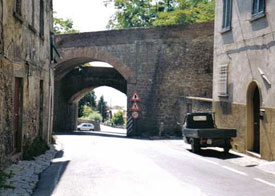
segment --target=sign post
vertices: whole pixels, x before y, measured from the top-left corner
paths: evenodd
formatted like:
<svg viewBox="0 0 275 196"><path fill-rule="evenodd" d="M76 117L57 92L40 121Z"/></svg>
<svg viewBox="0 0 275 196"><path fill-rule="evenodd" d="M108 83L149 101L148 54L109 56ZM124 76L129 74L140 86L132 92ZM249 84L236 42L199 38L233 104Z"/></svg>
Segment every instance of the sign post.
<svg viewBox="0 0 275 196"><path fill-rule="evenodd" d="M140 108L138 103L140 100L140 98L137 92L138 91L134 91L134 92L130 100L132 103L132 105L130 109L131 113L131 117L133 118L135 130L134 133L135 131L135 135L137 135L137 120L140 116L139 111L140 113Z"/></svg>

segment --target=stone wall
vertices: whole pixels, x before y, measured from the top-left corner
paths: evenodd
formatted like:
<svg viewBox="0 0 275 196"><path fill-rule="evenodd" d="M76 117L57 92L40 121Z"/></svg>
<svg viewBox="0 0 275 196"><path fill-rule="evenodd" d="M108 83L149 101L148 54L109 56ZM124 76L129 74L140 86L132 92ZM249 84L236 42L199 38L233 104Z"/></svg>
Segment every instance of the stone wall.
<svg viewBox="0 0 275 196"><path fill-rule="evenodd" d="M180 109L178 102L180 96L212 97L212 69L213 47L213 23L203 23L185 26L180 26L156 28L143 28L119 30L100 32L83 33L68 35L61 35L56 37L56 44L62 56L62 61L57 64L55 74L57 84L61 81L63 77L81 63L97 60L109 63L122 75L127 82L128 110L131 105L130 99L134 91L137 91L141 98L139 104L141 108L140 117L137 121L137 135L154 135L158 133L158 128L163 121L165 131L173 133L176 128Z"/></svg>
<svg viewBox="0 0 275 196"><path fill-rule="evenodd" d="M15 11L15 1L7 0L3 0L0 4L0 96L0 106L1 110L0 117L0 169L21 158L24 144L28 141L34 140L40 130L42 136L48 143L51 133L51 116L52 112L51 107L51 101L53 93L53 73L50 67L50 37L49 33L51 29L52 21L52 4L51 0L44 0L44 31L40 30L40 1L34 1L34 6L31 1L22 1L22 6L21 13ZM21 133L17 138L15 135L14 117L15 117L14 109L15 83L15 78L20 78L22 81L23 94L22 103L22 111L20 115L21 123ZM16 137L20 144L15 152L14 142ZM40 104L42 95L43 88L43 103Z"/></svg>

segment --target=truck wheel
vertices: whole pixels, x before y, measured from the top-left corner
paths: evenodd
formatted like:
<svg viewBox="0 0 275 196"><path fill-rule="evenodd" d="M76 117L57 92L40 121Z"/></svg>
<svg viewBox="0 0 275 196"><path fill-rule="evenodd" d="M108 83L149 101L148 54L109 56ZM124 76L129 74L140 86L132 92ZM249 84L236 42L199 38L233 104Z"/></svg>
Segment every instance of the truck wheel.
<svg viewBox="0 0 275 196"><path fill-rule="evenodd" d="M225 147L223 148L224 150L224 154L228 154L230 149L229 147Z"/></svg>
<svg viewBox="0 0 275 196"><path fill-rule="evenodd" d="M200 144L198 139L195 139L194 138L190 139L191 141L191 148L192 152L197 154L198 152L199 154L200 148Z"/></svg>

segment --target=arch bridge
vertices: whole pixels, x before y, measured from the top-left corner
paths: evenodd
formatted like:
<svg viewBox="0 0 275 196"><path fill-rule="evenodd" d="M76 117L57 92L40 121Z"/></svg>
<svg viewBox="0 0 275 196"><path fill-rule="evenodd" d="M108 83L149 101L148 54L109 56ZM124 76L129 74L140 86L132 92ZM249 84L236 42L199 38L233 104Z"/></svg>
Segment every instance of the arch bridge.
<svg viewBox="0 0 275 196"><path fill-rule="evenodd" d="M128 111L132 104L130 100L134 91L137 91L141 99L139 105L141 109L135 132L128 132L128 136L141 135L157 135L161 122L163 122L165 132L173 133L177 128L177 122L182 118L179 103L180 96L189 96L212 97L212 91L213 26L213 23L202 23L185 26L179 26L155 28L140 28L83 33L58 35L55 36L55 43L61 57L55 67L55 88L54 131L71 131L76 128L77 106L78 101L84 94L93 89L100 86L109 86L119 90L127 95L128 99ZM99 61L111 64L114 68L107 68L85 67L79 70L79 65L94 61Z"/></svg>

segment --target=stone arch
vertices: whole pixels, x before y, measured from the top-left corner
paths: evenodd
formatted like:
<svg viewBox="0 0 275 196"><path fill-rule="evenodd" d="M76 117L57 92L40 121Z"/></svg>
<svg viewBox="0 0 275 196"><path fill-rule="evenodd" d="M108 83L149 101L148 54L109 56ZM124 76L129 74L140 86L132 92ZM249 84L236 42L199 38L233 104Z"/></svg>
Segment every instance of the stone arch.
<svg viewBox="0 0 275 196"><path fill-rule="evenodd" d="M261 154L260 153L260 140L261 142L260 135L260 110L262 102L262 95L261 90L257 81L253 81L248 85L247 92L247 143L247 150L250 151Z"/></svg>
<svg viewBox="0 0 275 196"><path fill-rule="evenodd" d="M55 69L55 80L59 80L63 78L63 77L77 66L88 62L96 61L105 62L111 64L125 79L128 83L135 83L136 81L136 77L134 76L134 72L126 65L120 60L103 49L93 48L81 47L79 48L64 48L60 50L61 57L58 63L56 64Z"/></svg>
<svg viewBox="0 0 275 196"><path fill-rule="evenodd" d="M81 90L75 94L71 96L68 102L70 104L75 104L79 102L81 98L87 94L89 92L96 88L100 87L102 86L92 86L94 87L86 88ZM127 92L120 90L122 89L114 88L113 86L109 85L105 85L103 86L107 86L115 89L127 95Z"/></svg>
<svg viewBox="0 0 275 196"><path fill-rule="evenodd" d="M78 110L78 101L87 93L93 89L102 86L108 86L118 90L126 94L127 96L127 81L116 69L107 67L84 67L78 68L72 70L59 80L55 80L55 105L54 109L55 113L54 124L54 131L71 131L75 130L77 124Z"/></svg>

